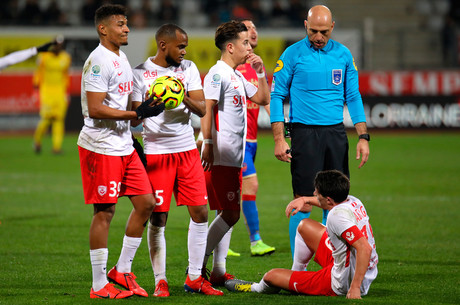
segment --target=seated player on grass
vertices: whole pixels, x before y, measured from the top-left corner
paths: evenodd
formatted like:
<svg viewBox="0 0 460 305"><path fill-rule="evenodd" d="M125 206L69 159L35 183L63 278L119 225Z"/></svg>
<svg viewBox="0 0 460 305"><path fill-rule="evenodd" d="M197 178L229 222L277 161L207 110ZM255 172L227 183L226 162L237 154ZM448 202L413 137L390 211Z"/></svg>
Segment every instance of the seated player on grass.
<svg viewBox="0 0 460 305"><path fill-rule="evenodd" d="M295 244L294 262L291 270L278 268L268 271L259 283L255 283L234 279L226 282L225 287L232 291L268 293L276 293L283 289L300 294L329 296L344 295L350 299L360 299L362 295L366 295L372 282L376 277L378 272L377 268L378 258L374 239L368 215L361 201L349 194L350 183L348 178L342 173L336 170L318 172L315 178L315 194L321 208L329 210L326 226L311 219L304 219L298 226ZM286 209L287 216L307 208L305 197L299 197L289 203ZM318 271L305 271L309 262L315 253L315 261L323 268Z"/></svg>

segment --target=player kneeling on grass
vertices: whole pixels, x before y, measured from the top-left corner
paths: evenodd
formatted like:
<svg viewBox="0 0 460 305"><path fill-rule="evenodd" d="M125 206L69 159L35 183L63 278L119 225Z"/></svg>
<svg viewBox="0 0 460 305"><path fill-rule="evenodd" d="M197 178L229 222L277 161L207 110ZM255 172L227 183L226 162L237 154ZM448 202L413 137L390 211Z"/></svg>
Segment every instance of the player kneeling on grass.
<svg viewBox="0 0 460 305"><path fill-rule="evenodd" d="M311 219L305 219L298 225L295 243L294 263L291 270L278 268L268 271L258 284L240 280L230 280L225 283L226 288L232 291L237 291L267 293L276 293L281 289L303 294L328 296L345 295L351 299L360 299L362 295L366 295L372 282L376 277L378 272L377 268L378 258L374 238L367 213L361 201L355 197L348 195L350 186L349 178L337 170L321 171L315 177L315 194L321 208L329 210L326 226ZM286 209L286 215L300 211L308 205L303 197L299 197L289 203ZM305 271L309 262L315 253L315 261L323 268L318 271Z"/></svg>

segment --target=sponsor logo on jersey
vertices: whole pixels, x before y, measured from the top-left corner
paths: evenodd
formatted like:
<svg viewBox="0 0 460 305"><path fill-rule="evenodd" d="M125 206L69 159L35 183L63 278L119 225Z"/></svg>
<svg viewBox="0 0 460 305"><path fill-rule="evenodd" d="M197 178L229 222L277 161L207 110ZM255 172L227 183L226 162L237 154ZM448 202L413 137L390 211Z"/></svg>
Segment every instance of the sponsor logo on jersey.
<svg viewBox="0 0 460 305"><path fill-rule="evenodd" d="M143 73L144 80L145 79L153 79L157 78L158 74L157 70L150 71L148 70Z"/></svg>
<svg viewBox="0 0 460 305"><path fill-rule="evenodd" d="M107 186L103 185L99 185L98 188L98 193L100 196L104 196L107 192Z"/></svg>
<svg viewBox="0 0 460 305"><path fill-rule="evenodd" d="M332 72L332 82L334 85L338 85L342 83L342 69L333 69Z"/></svg>
<svg viewBox="0 0 460 305"><path fill-rule="evenodd" d="M118 92L122 95L126 94L130 94L132 91L133 85L133 81L129 81L127 82L123 82L119 84L118 88Z"/></svg>
<svg viewBox="0 0 460 305"><path fill-rule="evenodd" d="M283 61L282 60L278 60L275 67L274 72L275 73L283 69L284 65Z"/></svg>

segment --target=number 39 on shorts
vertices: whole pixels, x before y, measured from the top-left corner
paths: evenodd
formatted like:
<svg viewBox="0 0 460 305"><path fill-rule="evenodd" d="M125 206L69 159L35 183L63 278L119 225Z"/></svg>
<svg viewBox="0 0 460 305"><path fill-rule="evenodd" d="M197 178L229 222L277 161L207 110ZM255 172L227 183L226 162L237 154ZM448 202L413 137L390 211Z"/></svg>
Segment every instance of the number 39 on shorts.
<svg viewBox="0 0 460 305"><path fill-rule="evenodd" d="M107 194L111 197L118 197L119 193L120 193L121 183L122 182L110 181L109 194Z"/></svg>

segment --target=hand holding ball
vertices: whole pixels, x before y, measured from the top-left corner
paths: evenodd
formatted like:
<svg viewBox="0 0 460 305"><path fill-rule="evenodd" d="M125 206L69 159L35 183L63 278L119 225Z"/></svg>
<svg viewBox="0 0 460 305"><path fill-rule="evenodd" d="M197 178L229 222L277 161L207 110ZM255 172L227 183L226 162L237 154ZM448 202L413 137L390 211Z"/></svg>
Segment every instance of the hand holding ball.
<svg viewBox="0 0 460 305"><path fill-rule="evenodd" d="M180 105L184 98L185 90L183 85L181 81L174 77L170 76L163 76L158 78L150 87L149 92L150 96L154 95L162 99L165 105L165 109L174 109Z"/></svg>

